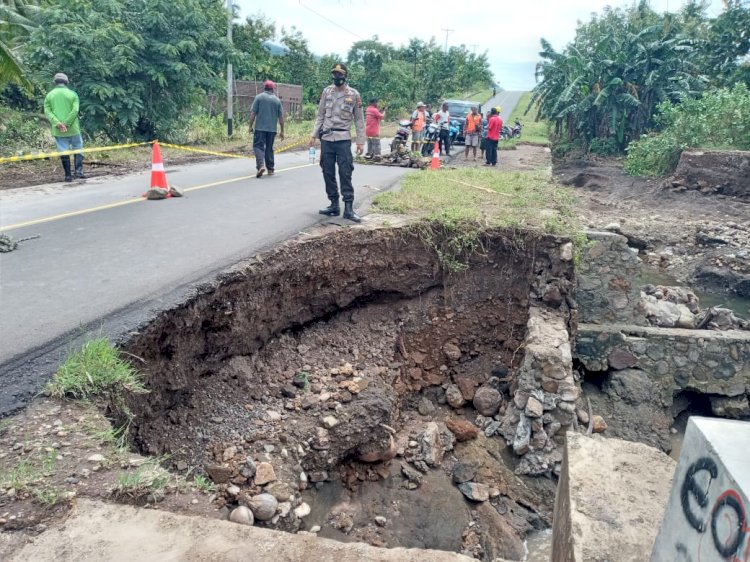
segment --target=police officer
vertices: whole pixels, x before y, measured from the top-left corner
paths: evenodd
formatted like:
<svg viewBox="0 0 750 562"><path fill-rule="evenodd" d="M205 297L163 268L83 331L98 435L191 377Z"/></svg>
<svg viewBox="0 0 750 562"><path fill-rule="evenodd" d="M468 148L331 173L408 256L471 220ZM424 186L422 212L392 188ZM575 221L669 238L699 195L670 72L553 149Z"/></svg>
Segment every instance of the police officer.
<svg viewBox="0 0 750 562"><path fill-rule="evenodd" d="M344 64L336 63L331 70L333 85L326 87L322 92L315 125L309 145L314 147L316 138L321 138L321 149L320 164L323 173L327 195L331 203L327 208L321 209L318 213L329 216L339 216L340 212L338 187L335 174L335 168L338 163L341 194L345 205L343 218L360 223L361 219L353 210L354 190L352 182L353 160L351 149L351 126L354 121L356 132L356 154L362 155L365 141L365 127L361 96L356 90L346 84L348 71Z"/></svg>

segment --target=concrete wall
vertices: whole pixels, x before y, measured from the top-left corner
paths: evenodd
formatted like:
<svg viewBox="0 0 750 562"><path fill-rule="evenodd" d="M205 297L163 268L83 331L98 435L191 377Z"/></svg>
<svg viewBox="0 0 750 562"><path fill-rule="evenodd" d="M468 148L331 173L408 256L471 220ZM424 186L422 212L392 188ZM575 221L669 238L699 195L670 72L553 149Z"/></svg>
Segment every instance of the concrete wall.
<svg viewBox="0 0 750 562"><path fill-rule="evenodd" d="M568 432L561 478L556 494L553 531L552 562L643 562L647 560L663 515L675 466L675 461L656 449L643 444L615 439L605 439L598 435L591 438L578 433Z"/></svg>
<svg viewBox="0 0 750 562"><path fill-rule="evenodd" d="M627 246L627 239L623 236L609 232L587 232L590 243L586 248L580 265L577 269L577 288L576 297L580 322L601 324L612 323L621 323L641 325L647 324L645 315L638 305L640 301L640 290L638 284L638 279L641 273L641 262L637 255Z"/></svg>
<svg viewBox="0 0 750 562"><path fill-rule="evenodd" d="M750 423L697 417L690 418L665 515L652 551L651 562L708 562L717 561L746 562L750 560L750 446Z"/></svg>
<svg viewBox="0 0 750 562"><path fill-rule="evenodd" d="M631 326L582 324L578 327L576 347L577 356L587 369L593 371L605 371L611 369L637 368L646 372L657 381L664 392L663 398L670 404L673 391L686 390L728 396L740 396L750 390L750 331L714 331Z"/></svg>

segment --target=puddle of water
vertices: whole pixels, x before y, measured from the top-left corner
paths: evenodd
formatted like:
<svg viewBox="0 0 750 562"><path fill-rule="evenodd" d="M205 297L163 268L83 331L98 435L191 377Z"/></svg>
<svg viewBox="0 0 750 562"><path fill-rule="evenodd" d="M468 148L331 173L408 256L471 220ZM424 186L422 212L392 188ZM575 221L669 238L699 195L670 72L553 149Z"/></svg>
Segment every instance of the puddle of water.
<svg viewBox="0 0 750 562"><path fill-rule="evenodd" d="M550 562L551 558L552 542L552 529L545 529L547 530L533 532L527 535L526 544L527 554L523 562Z"/></svg>
<svg viewBox="0 0 750 562"><path fill-rule="evenodd" d="M739 317L747 318L750 314L750 298L741 297L735 294L731 294L722 292L706 292L693 289L694 292L699 299L699 305L703 309L715 306L732 309ZM664 272L644 267L641 275L638 281L641 286L647 284L671 286L688 286L685 282L681 283Z"/></svg>

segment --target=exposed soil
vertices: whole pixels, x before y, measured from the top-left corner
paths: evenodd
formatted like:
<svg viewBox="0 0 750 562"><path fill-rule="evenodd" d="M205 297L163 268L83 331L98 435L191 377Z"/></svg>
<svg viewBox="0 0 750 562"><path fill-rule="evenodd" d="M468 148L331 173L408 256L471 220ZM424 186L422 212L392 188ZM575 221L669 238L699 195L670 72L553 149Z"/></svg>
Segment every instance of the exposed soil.
<svg viewBox="0 0 750 562"><path fill-rule="evenodd" d="M750 297L750 204L746 199L718 194L705 194L698 191L679 192L664 187L662 180L651 180L625 175L620 159L590 159L571 159L555 162L554 173L560 183L573 187L581 202L583 224L593 228L614 230L628 237L630 245L640 250L643 259L654 269L670 276L678 282L709 291L727 291L746 298ZM747 315L748 310L739 310L739 314Z"/></svg>
<svg viewBox="0 0 750 562"><path fill-rule="evenodd" d="M498 162L495 169L499 171L531 171L550 166L550 148L520 143L511 148L505 148L501 146L498 152ZM451 147L452 157L446 166L459 168L468 167L480 167L485 168L485 159L481 156L481 151L477 149L477 156L475 161L472 152L466 158L464 145L455 145Z"/></svg>

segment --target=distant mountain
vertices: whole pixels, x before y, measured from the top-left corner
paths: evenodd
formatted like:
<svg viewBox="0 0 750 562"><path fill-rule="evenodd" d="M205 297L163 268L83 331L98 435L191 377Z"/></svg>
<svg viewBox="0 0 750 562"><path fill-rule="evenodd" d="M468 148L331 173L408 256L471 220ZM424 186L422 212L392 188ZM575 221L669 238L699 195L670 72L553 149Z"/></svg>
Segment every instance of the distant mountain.
<svg viewBox="0 0 750 562"><path fill-rule="evenodd" d="M286 46L268 41L264 41L262 44L265 49L269 51L272 56L282 56L286 54L289 50Z"/></svg>

